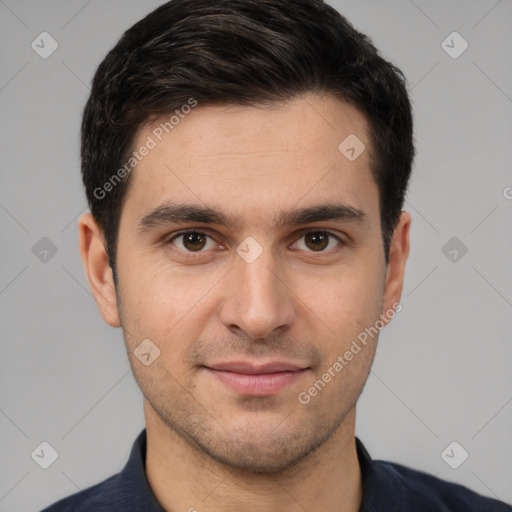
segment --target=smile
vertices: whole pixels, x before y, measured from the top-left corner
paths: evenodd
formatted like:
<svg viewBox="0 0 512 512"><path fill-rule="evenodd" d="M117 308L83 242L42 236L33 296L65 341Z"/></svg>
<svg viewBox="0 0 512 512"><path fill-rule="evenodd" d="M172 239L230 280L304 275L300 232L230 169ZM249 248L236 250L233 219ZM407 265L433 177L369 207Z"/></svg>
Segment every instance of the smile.
<svg viewBox="0 0 512 512"><path fill-rule="evenodd" d="M223 384L239 394L247 396L263 396L274 395L278 393L288 386L295 382L307 372L309 368L302 368L296 365L276 362L257 367L253 365L245 363L226 363L204 367L212 376Z"/></svg>

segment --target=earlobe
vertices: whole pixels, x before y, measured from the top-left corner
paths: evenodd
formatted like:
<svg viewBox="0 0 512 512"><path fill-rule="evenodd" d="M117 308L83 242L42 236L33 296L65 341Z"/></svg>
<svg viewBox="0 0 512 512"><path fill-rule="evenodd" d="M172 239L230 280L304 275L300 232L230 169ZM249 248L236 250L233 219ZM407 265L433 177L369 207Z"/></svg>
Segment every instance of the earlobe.
<svg viewBox="0 0 512 512"><path fill-rule="evenodd" d="M409 254L410 244L410 233L411 217L408 212L402 211L397 225L394 232L390 245L389 262L387 268L383 301L382 315L389 318L390 311L396 309L394 305L399 303L402 293L405 268L406 262Z"/></svg>
<svg viewBox="0 0 512 512"><path fill-rule="evenodd" d="M117 307L116 294L112 271L109 262L103 232L90 212L81 216L78 222L79 232L79 248L84 267L91 290L103 318L111 327L120 327L120 320Z"/></svg>

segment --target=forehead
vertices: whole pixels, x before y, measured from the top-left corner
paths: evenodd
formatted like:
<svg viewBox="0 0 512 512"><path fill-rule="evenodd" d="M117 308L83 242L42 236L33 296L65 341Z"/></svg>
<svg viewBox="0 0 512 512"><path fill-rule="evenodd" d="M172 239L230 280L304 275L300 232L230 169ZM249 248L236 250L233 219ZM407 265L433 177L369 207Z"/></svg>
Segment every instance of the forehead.
<svg viewBox="0 0 512 512"><path fill-rule="evenodd" d="M142 127L137 134L133 147L136 152L145 146L151 148L134 168L125 204L130 204L129 213L144 215L159 205L169 201L200 203L217 210L254 218L275 220L275 213L298 204L302 207L320 203L344 203L356 209L378 214L378 192L370 171L371 160L369 130L366 119L356 108L331 96L306 95L289 101L263 107L251 107L230 105L200 106L179 112L174 116L163 116Z"/></svg>

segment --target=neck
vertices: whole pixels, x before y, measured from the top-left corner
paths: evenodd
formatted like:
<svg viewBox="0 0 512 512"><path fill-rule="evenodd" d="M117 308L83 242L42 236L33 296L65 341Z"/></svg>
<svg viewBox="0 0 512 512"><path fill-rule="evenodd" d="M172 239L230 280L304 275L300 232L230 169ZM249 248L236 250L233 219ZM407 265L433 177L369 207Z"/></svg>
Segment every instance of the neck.
<svg viewBox="0 0 512 512"><path fill-rule="evenodd" d="M362 482L355 442L355 408L351 410L333 436L297 464L279 473L265 474L242 471L217 462L199 449L185 441L181 436L164 424L145 400L145 409L147 436L146 473L149 484L156 498L166 511L228 512L243 510L253 512L302 512L306 510L321 510L325 512L358 512L362 498Z"/></svg>

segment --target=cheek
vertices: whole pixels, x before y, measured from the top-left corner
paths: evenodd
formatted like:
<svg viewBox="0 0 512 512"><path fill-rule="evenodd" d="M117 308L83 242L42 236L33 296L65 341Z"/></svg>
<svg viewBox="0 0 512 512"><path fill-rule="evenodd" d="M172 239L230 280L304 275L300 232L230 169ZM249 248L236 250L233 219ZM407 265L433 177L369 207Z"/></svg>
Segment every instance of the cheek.
<svg viewBox="0 0 512 512"><path fill-rule="evenodd" d="M171 357L175 359L182 357L189 342L197 338L201 331L201 318L206 319L210 313L206 309L209 305L206 294L214 286L215 282L210 275L202 278L184 275L174 269L160 269L149 269L145 272L136 276L132 276L128 273L124 278L121 294L123 327L128 331L127 341L130 345L137 344L139 339L149 338L160 348L165 359ZM165 350L173 340L180 340L177 344L173 344L172 350Z"/></svg>
<svg viewBox="0 0 512 512"><path fill-rule="evenodd" d="M304 298L304 302L330 329L337 339L356 334L377 320L380 312L383 296L382 282L384 278L382 272L376 264L356 267L344 267L319 279L315 278L314 284L310 279L303 279L300 286L297 290L297 295Z"/></svg>

